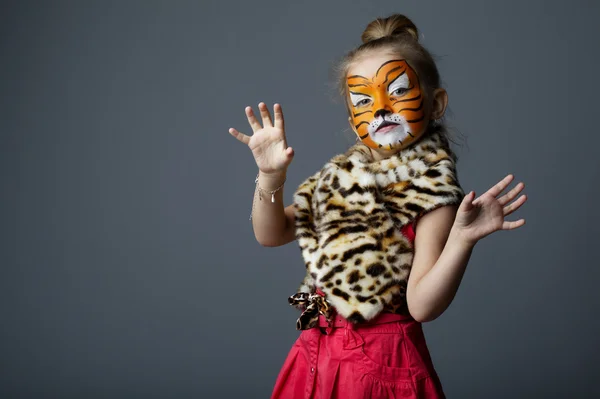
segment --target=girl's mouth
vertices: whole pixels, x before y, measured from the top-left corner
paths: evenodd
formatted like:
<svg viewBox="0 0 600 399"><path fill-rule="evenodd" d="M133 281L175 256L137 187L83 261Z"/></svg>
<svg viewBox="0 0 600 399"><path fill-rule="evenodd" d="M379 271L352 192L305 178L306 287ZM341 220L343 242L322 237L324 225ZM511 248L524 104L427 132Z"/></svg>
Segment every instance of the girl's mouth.
<svg viewBox="0 0 600 399"><path fill-rule="evenodd" d="M399 125L399 124L384 120L378 127L375 132L378 133L384 133L388 132L392 130Z"/></svg>

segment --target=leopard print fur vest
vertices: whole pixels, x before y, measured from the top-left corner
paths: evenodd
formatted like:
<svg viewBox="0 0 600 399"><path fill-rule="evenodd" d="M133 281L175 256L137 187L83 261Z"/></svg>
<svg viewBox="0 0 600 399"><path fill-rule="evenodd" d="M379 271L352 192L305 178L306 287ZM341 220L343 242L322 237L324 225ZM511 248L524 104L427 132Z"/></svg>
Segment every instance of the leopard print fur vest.
<svg viewBox="0 0 600 399"><path fill-rule="evenodd" d="M407 313L405 293L413 258L413 244L401 233L401 228L414 221L422 215L440 206L460 203L464 195L457 178L455 164L456 158L450 148L443 130L439 128L425 134L419 141L388 158L374 161L368 147L362 143L355 144L346 153L335 156L318 172L303 182L294 194L296 229L296 235L306 266L306 275L297 293L289 298L290 304L304 311L297 322L297 329L303 330L315 326L320 313L329 319L333 310L353 323L361 323L372 319L382 312ZM316 294L318 288L326 297Z"/></svg>

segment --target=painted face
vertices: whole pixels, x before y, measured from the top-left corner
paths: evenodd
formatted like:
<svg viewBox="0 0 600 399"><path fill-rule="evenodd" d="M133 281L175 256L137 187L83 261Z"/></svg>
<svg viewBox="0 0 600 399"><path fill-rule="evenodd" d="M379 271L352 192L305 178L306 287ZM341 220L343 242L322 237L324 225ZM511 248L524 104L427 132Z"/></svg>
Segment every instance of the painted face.
<svg viewBox="0 0 600 399"><path fill-rule="evenodd" d="M405 60L388 60L380 65L373 76L352 75L347 77L347 82L350 99L351 121L354 126L359 137L366 145L374 149L380 149L391 150L406 147L409 143L415 141L425 130L427 123L423 106L424 102L418 78L415 72Z"/></svg>

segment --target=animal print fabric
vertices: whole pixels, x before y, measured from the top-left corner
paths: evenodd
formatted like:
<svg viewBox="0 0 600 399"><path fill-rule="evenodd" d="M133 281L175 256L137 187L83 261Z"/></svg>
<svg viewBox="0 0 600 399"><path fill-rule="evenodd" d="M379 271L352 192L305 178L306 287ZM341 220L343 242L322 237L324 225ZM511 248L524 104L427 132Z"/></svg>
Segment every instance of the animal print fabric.
<svg viewBox="0 0 600 399"><path fill-rule="evenodd" d="M314 294L318 288L325 294L326 300L340 315L356 324L370 320L382 312L407 314L405 294L413 257L413 245L401 232L401 228L426 213L441 206L460 203L464 195L458 180L455 166L456 157L450 148L444 131L440 128L428 133L416 143L388 158L374 161L368 147L361 143L354 144L346 153L335 156L320 170L301 184L294 195L297 240L306 266L306 275L295 295L289 298L290 303L304 312L297 321L297 329L310 328L319 313L317 304L309 308L308 302L294 303L293 299Z"/></svg>

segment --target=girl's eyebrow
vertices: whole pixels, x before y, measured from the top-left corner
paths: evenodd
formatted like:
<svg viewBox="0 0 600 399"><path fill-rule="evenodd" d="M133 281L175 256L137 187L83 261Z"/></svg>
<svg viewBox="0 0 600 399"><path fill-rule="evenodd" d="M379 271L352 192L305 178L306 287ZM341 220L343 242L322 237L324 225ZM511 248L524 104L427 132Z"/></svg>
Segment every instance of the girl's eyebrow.
<svg viewBox="0 0 600 399"><path fill-rule="evenodd" d="M369 84L361 83L359 84L348 84L348 87L357 87L362 86L367 87L371 86Z"/></svg>
<svg viewBox="0 0 600 399"><path fill-rule="evenodd" d="M348 83L348 87L370 87L372 84L371 80L363 76L359 75L352 75L354 76L349 76L347 79ZM353 79L360 79L363 81L354 84L350 83L350 79L351 81Z"/></svg>
<svg viewBox="0 0 600 399"><path fill-rule="evenodd" d="M348 77L347 76L347 80L356 79L354 78L362 79L366 81L370 81L371 80L367 78L360 75L353 75Z"/></svg>

